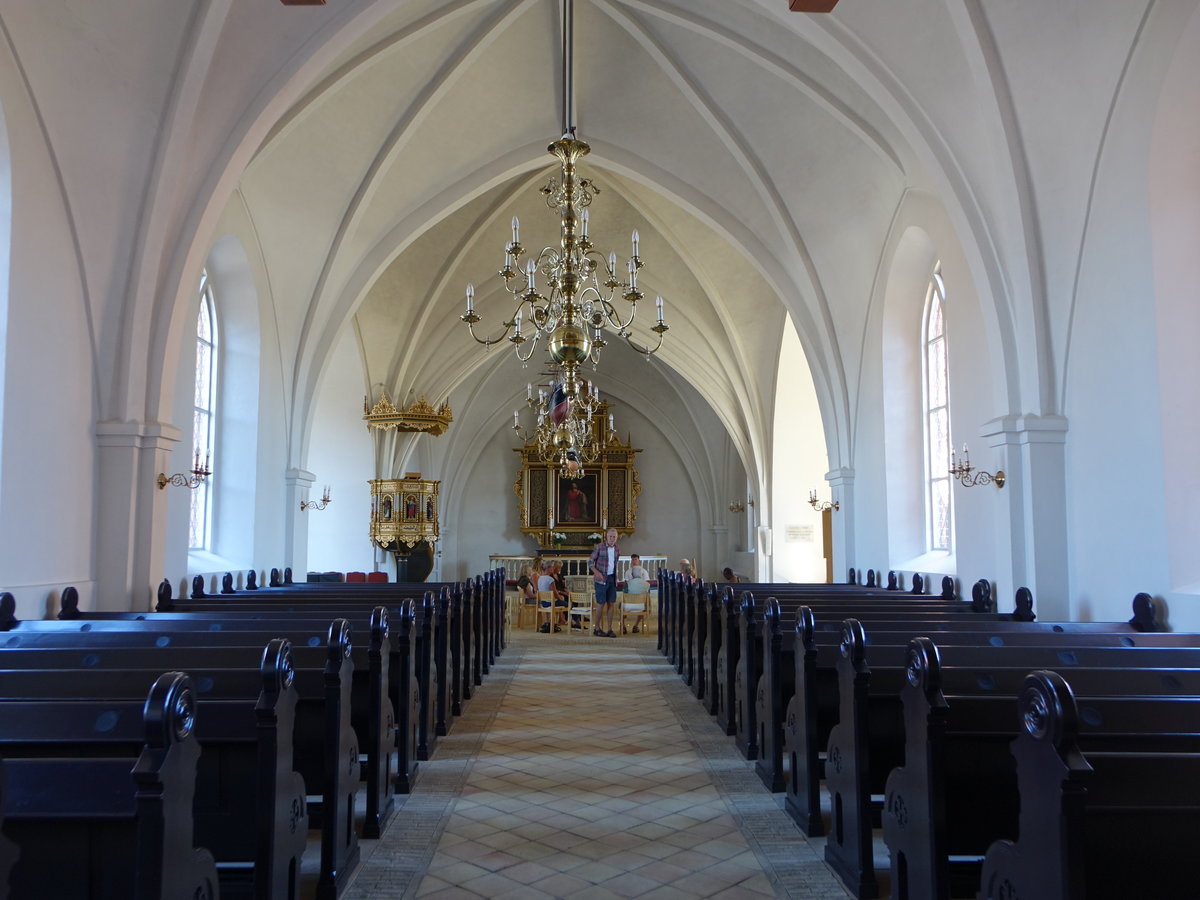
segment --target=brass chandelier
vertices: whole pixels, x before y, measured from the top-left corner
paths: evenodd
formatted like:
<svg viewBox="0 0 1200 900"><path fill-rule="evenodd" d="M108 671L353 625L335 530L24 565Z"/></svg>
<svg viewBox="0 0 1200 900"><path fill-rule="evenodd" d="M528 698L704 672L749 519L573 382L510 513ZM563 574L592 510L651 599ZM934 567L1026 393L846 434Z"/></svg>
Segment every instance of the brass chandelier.
<svg viewBox="0 0 1200 900"><path fill-rule="evenodd" d="M551 391L539 390L537 398L533 396L532 384L527 385L526 405L536 413L536 427L530 432L522 428L518 411L514 411L512 428L519 439L526 445L535 444L538 453L545 462L556 464L564 477L578 477L585 465L596 461L615 436L614 415L607 412L608 404L600 400L598 388L593 384L584 386L581 397L571 399L567 395L562 381L552 384Z"/></svg>
<svg viewBox="0 0 1200 900"><path fill-rule="evenodd" d="M542 338L570 404L580 404L581 380L577 370L588 360L596 367L600 352L607 344L605 333L610 330L647 358L660 350L666 330L662 297L656 299L657 322L649 329L659 336L656 345L643 347L633 340L631 328L644 295L638 286L638 271L645 265L639 255L639 232L632 233L632 252L621 275L615 251L604 258L589 240L589 206L600 188L576 172L576 162L590 152L589 144L576 138L572 104L573 32L573 0L563 0L563 136L549 145L548 150L560 163L560 172L541 189L549 208L557 210L560 220L560 246L545 248L520 264L527 252L520 242L520 221L513 216L511 241L505 243L503 265L499 270L506 292L516 299L516 306L496 337L480 337L473 327L482 320L475 310L475 285L466 287L466 312L460 317L476 341L486 347L508 340L523 363L532 357ZM625 316L619 308L621 298L628 304ZM579 413L580 422L590 417ZM538 289L544 283L545 295Z"/></svg>

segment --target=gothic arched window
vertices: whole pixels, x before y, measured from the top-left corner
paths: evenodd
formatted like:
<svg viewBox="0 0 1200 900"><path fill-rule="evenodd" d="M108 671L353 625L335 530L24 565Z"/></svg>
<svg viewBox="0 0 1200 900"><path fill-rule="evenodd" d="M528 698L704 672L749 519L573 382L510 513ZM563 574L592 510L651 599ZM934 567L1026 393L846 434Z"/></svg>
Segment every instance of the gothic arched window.
<svg viewBox="0 0 1200 900"><path fill-rule="evenodd" d="M951 547L952 520L953 512L949 470L951 452L947 352L944 317L945 287L938 265L934 270L928 286L923 321L922 343L924 350L923 368L925 420L925 459L927 550L949 551Z"/></svg>
<svg viewBox="0 0 1200 900"><path fill-rule="evenodd" d="M193 427L194 447L201 461L210 460L214 439L217 332L214 298L207 271L202 271L199 286L199 308L196 327L196 355ZM208 550L211 545L212 498L210 483L208 479L191 492L189 549Z"/></svg>

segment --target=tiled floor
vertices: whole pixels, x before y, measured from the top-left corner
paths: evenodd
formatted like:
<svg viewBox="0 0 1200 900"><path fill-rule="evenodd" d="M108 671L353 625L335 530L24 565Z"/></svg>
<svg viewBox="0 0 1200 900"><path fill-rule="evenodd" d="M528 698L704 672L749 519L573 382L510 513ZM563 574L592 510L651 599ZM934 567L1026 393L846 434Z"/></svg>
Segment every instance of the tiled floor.
<svg viewBox="0 0 1200 900"><path fill-rule="evenodd" d="M848 896L821 860L820 841L808 842L780 809L780 799L764 790L753 772L656 651L652 635L614 639L515 632L508 648L418 778L419 782L380 841L363 843L364 861L346 895L348 900L409 897L436 898L694 898L840 898Z"/></svg>

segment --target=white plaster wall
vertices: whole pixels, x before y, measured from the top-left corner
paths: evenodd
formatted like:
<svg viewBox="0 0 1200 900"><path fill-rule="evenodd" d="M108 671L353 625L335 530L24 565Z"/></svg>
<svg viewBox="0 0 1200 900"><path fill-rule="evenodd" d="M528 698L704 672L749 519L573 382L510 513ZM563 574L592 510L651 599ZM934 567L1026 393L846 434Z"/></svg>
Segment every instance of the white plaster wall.
<svg viewBox="0 0 1200 900"><path fill-rule="evenodd" d="M952 483L954 514L951 551L926 552L924 466L923 349L921 342L925 299L934 264L940 261L946 290L945 315L950 396L951 439L958 450L967 443L974 466L993 473L1007 464L1003 456L989 449L979 436L982 425L1005 412L995 384L1003 381L986 331L975 279L941 205L929 195L909 194L897 218L892 247L885 256L881 288L868 329L868 342L878 342L880 353L867 355L862 392L857 396L855 457L858 549L855 567L892 569L934 576L957 573L968 584L982 577L997 583L1001 597L1015 590L998 561L1006 526L1004 498L992 485L971 488Z"/></svg>
<svg viewBox="0 0 1200 900"><path fill-rule="evenodd" d="M1200 466L1196 466L1196 447L1200 445L1200 416L1196 415L1200 391L1200 359L1195 346L1200 330L1200 307L1195 286L1200 283L1200 166L1200 115L1196 113L1195 89L1200 80L1200 14L1193 16L1183 34L1166 79L1152 138L1150 173L1152 255L1160 397L1162 405L1162 441L1169 579L1167 585L1155 585L1170 605L1170 618L1178 629L1200 630L1200 554L1196 553L1195 536L1200 533Z"/></svg>
<svg viewBox="0 0 1200 900"><path fill-rule="evenodd" d="M1170 488L1164 474L1163 421L1160 394L1154 269L1155 240L1165 239L1153 226L1147 191L1150 178L1149 145L1156 113L1168 120L1181 116L1195 123L1194 81L1179 105L1158 109L1160 78L1169 58L1147 55L1136 59L1120 99L1098 167L1095 193L1075 296L1065 379L1065 414L1069 420L1066 460L1073 617L1084 620L1128 619L1132 596L1142 590L1158 595L1170 588L1165 494ZM1177 603L1169 618L1176 629L1200 628L1200 615ZM1172 408L1168 415L1195 417L1194 394L1185 408ZM1194 333L1184 338L1187 355L1194 355ZM1195 53L1196 41L1178 51ZM1186 318L1173 323L1186 328Z"/></svg>
<svg viewBox="0 0 1200 900"><path fill-rule="evenodd" d="M0 589L14 592L20 616L36 617L56 609L57 593L65 585L77 586L85 603L91 598L94 574L94 530L105 527L104 512L96 508L96 462L97 374L91 330L78 258L62 196L36 117L19 92L5 91L4 115L11 166L11 249L5 249L7 310L0 361L3 366L0 437ZM6 51L0 49L0 83L19 84L19 78Z"/></svg>
<svg viewBox="0 0 1200 900"><path fill-rule="evenodd" d="M287 509L286 515L307 517L308 539L307 571L373 571L376 556L367 534L370 518L370 481L373 475L374 462L371 436L362 418L363 377L355 331L347 327L342 330L326 367L314 405L308 455L303 467L315 474L316 480L310 492L310 500L319 500L325 485L330 485L332 501L324 510ZM388 571L394 579L394 566L387 566Z"/></svg>
<svg viewBox="0 0 1200 900"><path fill-rule="evenodd" d="M822 516L807 503L809 492L815 489L821 501L831 500L830 491L824 477L829 467L813 381L793 323L789 316L784 326L776 391L772 472L772 516L773 549L771 579L780 582L825 582L826 576L823 543ZM799 531L799 537L789 538L789 527ZM834 581L843 580L835 570Z"/></svg>

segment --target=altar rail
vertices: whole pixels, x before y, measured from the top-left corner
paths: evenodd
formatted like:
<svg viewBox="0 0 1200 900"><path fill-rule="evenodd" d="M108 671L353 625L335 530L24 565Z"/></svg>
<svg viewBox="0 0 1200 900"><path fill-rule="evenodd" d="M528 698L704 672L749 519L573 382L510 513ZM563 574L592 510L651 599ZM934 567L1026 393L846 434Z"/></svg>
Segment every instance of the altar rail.
<svg viewBox="0 0 1200 900"><path fill-rule="evenodd" d="M489 570L504 566L509 582L515 581L524 566L534 564L535 556L518 556L490 555ZM589 575L588 555L562 555L544 554L541 559L562 562L562 571L565 576L580 575ZM658 569L667 567L667 560L666 556L641 555L641 564L647 571L652 579L656 577ZM621 556L617 567L618 581L626 581L631 563L629 556Z"/></svg>

